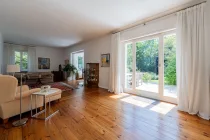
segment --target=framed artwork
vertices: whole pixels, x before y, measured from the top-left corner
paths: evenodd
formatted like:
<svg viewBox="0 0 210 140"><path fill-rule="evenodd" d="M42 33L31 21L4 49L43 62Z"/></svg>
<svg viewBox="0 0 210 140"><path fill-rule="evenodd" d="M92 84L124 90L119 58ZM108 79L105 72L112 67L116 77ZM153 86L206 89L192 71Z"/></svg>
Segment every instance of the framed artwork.
<svg viewBox="0 0 210 140"><path fill-rule="evenodd" d="M110 67L110 54L101 54L101 67Z"/></svg>
<svg viewBox="0 0 210 140"><path fill-rule="evenodd" d="M43 58L39 57L38 60L38 69L50 69L50 58Z"/></svg>

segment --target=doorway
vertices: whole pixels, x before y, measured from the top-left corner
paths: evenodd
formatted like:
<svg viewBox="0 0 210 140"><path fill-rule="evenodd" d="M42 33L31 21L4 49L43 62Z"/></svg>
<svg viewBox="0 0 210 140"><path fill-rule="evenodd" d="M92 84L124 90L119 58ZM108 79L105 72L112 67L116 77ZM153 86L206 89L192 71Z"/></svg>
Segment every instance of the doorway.
<svg viewBox="0 0 210 140"><path fill-rule="evenodd" d="M84 77L83 71L84 69L84 51L82 50L83 51L79 51L71 53L71 59L72 57L71 61L73 65L77 68L79 76L79 79L83 79Z"/></svg>

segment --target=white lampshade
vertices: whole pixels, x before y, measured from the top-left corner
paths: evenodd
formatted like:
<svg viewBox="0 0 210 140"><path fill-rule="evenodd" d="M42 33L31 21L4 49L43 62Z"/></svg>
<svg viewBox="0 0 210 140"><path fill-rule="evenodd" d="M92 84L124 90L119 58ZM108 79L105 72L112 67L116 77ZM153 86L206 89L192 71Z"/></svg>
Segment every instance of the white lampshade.
<svg viewBox="0 0 210 140"><path fill-rule="evenodd" d="M19 65L7 65L7 73L11 73L20 72L20 68Z"/></svg>

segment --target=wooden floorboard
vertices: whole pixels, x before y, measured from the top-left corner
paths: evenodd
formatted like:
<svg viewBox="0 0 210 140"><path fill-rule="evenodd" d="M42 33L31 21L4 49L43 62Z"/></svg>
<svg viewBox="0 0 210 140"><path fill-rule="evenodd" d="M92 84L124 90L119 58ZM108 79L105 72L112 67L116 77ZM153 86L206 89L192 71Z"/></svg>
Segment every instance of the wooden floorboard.
<svg viewBox="0 0 210 140"><path fill-rule="evenodd" d="M32 119L30 118L27 124L21 127L12 127L12 122L18 119L18 116L11 118L5 129L1 123L0 132L0 140L78 140L151 140L205 140L210 139L210 122L202 119L196 116L194 116L178 111L175 105L128 94L116 95L112 94L101 88L84 88L80 87L80 88L70 92L70 91L63 92L60 102L54 102L52 105L52 111L59 109L60 112L47 121ZM24 117L29 117L30 113L23 113Z"/></svg>

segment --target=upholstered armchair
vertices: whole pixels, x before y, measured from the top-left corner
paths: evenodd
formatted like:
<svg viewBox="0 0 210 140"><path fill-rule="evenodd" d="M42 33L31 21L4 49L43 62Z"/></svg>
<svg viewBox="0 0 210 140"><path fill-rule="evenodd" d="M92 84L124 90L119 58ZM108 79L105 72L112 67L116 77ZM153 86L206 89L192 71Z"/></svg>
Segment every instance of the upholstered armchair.
<svg viewBox="0 0 210 140"><path fill-rule="evenodd" d="M5 124L7 122L9 118L20 114L20 87L18 87L18 81L15 77L11 76L4 75L0 75L0 118L2 118ZM38 88L30 90L29 91L29 87L27 85L23 85L25 86L22 86L22 113L29 111L30 111L31 107L31 100L30 95L35 92L40 91L40 89ZM39 96L37 99L37 108L43 106L43 98ZM35 109L35 105L34 100L32 101L33 107L32 105L33 109Z"/></svg>

